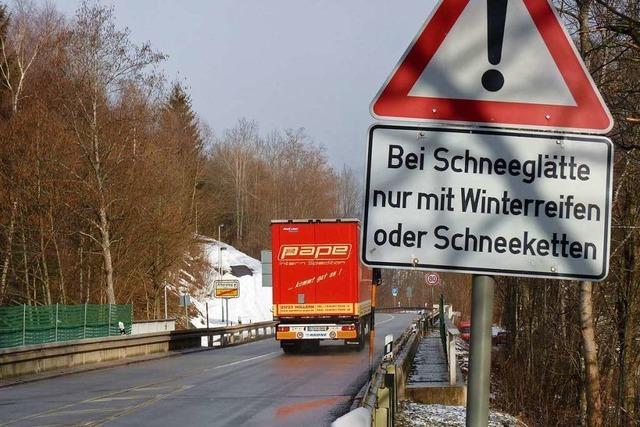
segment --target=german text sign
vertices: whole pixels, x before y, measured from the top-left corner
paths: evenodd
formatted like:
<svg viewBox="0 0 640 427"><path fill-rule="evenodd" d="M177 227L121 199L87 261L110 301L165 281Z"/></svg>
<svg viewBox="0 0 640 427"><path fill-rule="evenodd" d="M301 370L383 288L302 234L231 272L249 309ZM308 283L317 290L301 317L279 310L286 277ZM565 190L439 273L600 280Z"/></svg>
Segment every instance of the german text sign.
<svg viewBox="0 0 640 427"><path fill-rule="evenodd" d="M214 296L217 298L239 298L239 280L214 280Z"/></svg>
<svg viewBox="0 0 640 427"><path fill-rule="evenodd" d="M602 280L608 273L613 145L604 137L447 128L429 128L374 125L369 132L362 258L366 265L377 266L555 278Z"/></svg>

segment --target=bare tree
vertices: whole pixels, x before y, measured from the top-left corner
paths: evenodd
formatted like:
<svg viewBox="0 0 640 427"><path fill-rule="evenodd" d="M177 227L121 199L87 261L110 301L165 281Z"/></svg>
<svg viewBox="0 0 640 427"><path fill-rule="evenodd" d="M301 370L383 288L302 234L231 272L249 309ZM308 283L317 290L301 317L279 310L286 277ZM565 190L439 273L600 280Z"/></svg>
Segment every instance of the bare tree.
<svg viewBox="0 0 640 427"><path fill-rule="evenodd" d="M75 20L69 48L68 74L76 84L76 91L68 100L68 111L76 142L89 169L91 178L75 173L91 202L90 211L85 219L97 233L84 233L98 245L102 253L107 299L110 304L115 304L113 257L112 252L112 223L110 212L118 201L118 195L111 178L114 169L129 152L116 135L109 135L106 128L110 103L119 96L126 84L133 82L143 86L149 84L148 67L163 59L162 55L154 52L147 43L139 47L130 42L128 30L121 31L115 27L112 9L95 5L91 6L85 2L79 8Z"/></svg>
<svg viewBox="0 0 640 427"><path fill-rule="evenodd" d="M8 38L0 37L0 81L9 91L11 95L11 108L14 115L18 110L19 102L23 96L25 83L29 72L41 51L47 48L51 41L51 34L57 34L62 25L63 19L50 3L39 9L31 0L16 0L13 4Z"/></svg>
<svg viewBox="0 0 640 427"><path fill-rule="evenodd" d="M361 184L355 175L351 167L344 165L338 177L337 184L337 206L336 217L350 217L359 218L362 214L362 193Z"/></svg>

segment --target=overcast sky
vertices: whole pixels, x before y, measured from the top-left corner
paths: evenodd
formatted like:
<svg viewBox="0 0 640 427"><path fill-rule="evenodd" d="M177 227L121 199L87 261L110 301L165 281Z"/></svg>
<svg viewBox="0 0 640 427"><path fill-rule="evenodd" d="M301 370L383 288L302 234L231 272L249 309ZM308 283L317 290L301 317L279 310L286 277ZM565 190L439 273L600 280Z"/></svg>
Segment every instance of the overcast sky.
<svg viewBox="0 0 640 427"><path fill-rule="evenodd" d="M104 0L102 4L113 5L118 25L129 27L134 42L150 41L153 47L169 56L162 66L169 80L181 79L189 86L195 111L219 134L242 117L258 122L262 133L277 129L304 127L315 142L325 146L332 165L339 169L345 162L361 173L364 165L367 128L375 121L369 114L369 104L435 5L435 0L232 0ZM58 0L54 4L71 17L79 4L79 0Z"/></svg>

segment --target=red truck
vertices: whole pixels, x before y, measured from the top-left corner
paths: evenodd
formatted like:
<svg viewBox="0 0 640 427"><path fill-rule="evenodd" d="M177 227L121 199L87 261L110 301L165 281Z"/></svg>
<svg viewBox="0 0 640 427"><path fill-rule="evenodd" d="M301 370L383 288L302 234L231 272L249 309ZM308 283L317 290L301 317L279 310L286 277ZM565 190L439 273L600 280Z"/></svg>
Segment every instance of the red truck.
<svg viewBox="0 0 640 427"><path fill-rule="evenodd" d="M273 312L277 324L276 337L285 353L295 353L303 348L319 346L320 340L344 340L348 344L353 344L362 349L371 328L372 318L372 278L370 269L361 264L359 257L359 221L355 219L342 219L322 220L275 220L271 222L272 244Z"/></svg>

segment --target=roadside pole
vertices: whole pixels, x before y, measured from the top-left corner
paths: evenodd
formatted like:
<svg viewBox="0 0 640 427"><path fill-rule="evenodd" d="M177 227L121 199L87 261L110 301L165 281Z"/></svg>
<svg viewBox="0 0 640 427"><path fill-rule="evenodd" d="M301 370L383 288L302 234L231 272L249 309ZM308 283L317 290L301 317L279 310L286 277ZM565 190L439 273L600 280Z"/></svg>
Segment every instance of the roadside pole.
<svg viewBox="0 0 640 427"><path fill-rule="evenodd" d="M188 305L186 301L186 296L185 298L185 305L184 303L185 309L185 315L186 329L190 329L189 323L188 312Z"/></svg>
<svg viewBox="0 0 640 427"><path fill-rule="evenodd" d="M370 377L373 377L373 367L375 347L375 317L376 305L377 287L382 284L382 271L378 268L372 268L372 283L371 316L371 320L369 337L369 365Z"/></svg>
<svg viewBox="0 0 640 427"><path fill-rule="evenodd" d="M209 319L209 303L210 302L206 301L206 328L208 329L210 328ZM207 335L207 346L210 347L212 346L212 335L208 334L210 335Z"/></svg>
<svg viewBox="0 0 640 427"><path fill-rule="evenodd" d="M491 333L495 280L493 276L483 275L473 275L472 284L471 338L469 366L466 423L466 427L479 427L488 425L490 381L491 349Z"/></svg>
<svg viewBox="0 0 640 427"><path fill-rule="evenodd" d="M373 374L374 346L375 344L375 317L376 295L377 287L375 284L372 288L372 298L371 319L369 339L369 366L370 376L374 375Z"/></svg>
<svg viewBox="0 0 640 427"><path fill-rule="evenodd" d="M167 285L165 281L164 290L164 318L167 319L168 317L168 312L167 307L168 309L167 298Z"/></svg>

